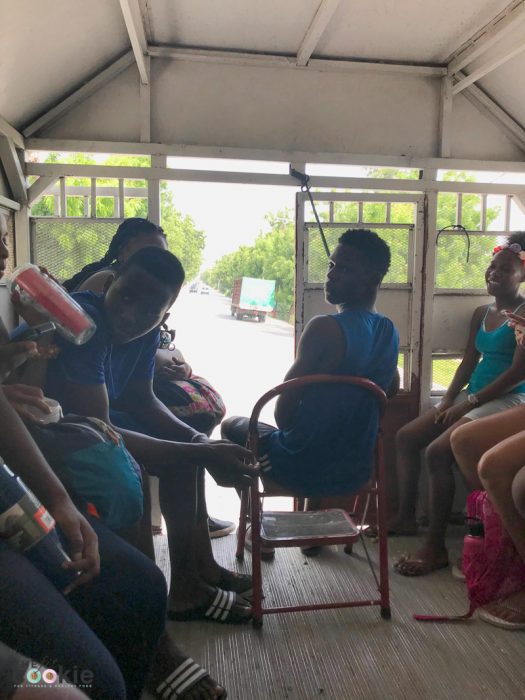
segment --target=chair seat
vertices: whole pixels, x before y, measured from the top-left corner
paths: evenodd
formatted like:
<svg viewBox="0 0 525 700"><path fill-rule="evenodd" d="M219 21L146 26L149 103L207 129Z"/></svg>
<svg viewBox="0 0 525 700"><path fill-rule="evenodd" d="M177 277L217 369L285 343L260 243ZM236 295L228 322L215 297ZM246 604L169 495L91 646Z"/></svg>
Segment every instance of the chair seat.
<svg viewBox="0 0 525 700"><path fill-rule="evenodd" d="M345 539L359 536L359 529L348 514L343 509L330 509L321 511L305 511L285 512L263 511L261 527L261 540L266 544L285 546L310 546L313 541L322 541L326 544L339 544Z"/></svg>

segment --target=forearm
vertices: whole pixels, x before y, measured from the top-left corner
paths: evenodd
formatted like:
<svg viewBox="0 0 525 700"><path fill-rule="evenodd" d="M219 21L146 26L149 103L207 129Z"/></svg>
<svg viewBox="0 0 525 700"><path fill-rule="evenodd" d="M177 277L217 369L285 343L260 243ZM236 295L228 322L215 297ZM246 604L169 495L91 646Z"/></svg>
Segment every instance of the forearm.
<svg viewBox="0 0 525 700"><path fill-rule="evenodd" d="M201 456L198 444L191 444L160 439L116 427L115 429L121 434L125 444L136 460L143 463L146 467L167 464L178 466L197 465Z"/></svg>
<svg viewBox="0 0 525 700"><path fill-rule="evenodd" d="M523 368L512 367L504 372L494 381L476 393L480 402L483 404L498 398L511 391L519 384L525 381L525 372Z"/></svg>
<svg viewBox="0 0 525 700"><path fill-rule="evenodd" d="M44 504L51 510L58 504L70 499L62 484L53 472L21 420L9 404L2 390L0 390L0 416L2 423L2 429L0 433L0 453L8 466L17 474Z"/></svg>
<svg viewBox="0 0 525 700"><path fill-rule="evenodd" d="M187 443L191 441L199 433L173 415L169 410L157 397L153 396L145 401L135 400L122 406L122 409L127 411L141 423L151 428L155 435L163 438L166 440Z"/></svg>

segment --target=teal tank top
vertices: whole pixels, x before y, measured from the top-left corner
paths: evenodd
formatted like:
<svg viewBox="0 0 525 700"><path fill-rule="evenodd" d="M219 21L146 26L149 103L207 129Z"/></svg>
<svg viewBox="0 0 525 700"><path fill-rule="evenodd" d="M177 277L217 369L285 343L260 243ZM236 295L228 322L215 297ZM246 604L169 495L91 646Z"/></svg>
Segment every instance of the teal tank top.
<svg viewBox="0 0 525 700"><path fill-rule="evenodd" d="M488 307L475 339L475 347L481 354L481 358L472 375L467 388L468 393L476 393L492 382L500 375L511 367L516 346L514 331L509 326L507 321L497 328L491 331L486 331L485 322L489 309ZM509 393L525 393L525 381L512 389Z"/></svg>

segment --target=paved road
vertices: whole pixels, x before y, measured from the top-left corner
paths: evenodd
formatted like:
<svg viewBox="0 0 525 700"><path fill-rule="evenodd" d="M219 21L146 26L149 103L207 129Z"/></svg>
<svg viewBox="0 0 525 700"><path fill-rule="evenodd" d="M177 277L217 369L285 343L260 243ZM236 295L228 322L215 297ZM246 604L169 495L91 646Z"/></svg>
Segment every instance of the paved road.
<svg viewBox="0 0 525 700"><path fill-rule="evenodd" d="M230 299L212 291L210 295L191 294L185 287L170 314L169 327L177 330L176 343L195 372L205 377L219 390L225 401L228 415L249 415L254 403L265 391L281 381L293 358L294 351L293 326L278 320L269 318L263 323L249 320L239 321L230 316ZM207 496L209 512L216 516L236 520L239 512L238 498L232 489L223 489L216 486L212 479L207 479ZM266 508L289 507L288 499L271 499ZM271 404L262 414L262 420L273 423L273 410Z"/></svg>

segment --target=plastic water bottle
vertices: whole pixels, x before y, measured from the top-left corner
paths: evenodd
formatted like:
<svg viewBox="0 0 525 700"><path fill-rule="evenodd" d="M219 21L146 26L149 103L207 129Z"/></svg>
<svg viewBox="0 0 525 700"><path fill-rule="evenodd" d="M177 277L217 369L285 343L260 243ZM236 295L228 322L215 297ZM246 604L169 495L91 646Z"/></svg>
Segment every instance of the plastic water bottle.
<svg viewBox="0 0 525 700"><path fill-rule="evenodd" d="M75 571L62 568L63 563L71 560L64 550L55 527L55 521L51 515L19 478L4 464L0 462L0 540L6 541L9 546L22 553L61 590L71 583L77 575Z"/></svg>
<svg viewBox="0 0 525 700"><path fill-rule="evenodd" d="M57 329L66 339L75 344L80 345L86 343L96 331L96 326L93 320L82 308L62 287L40 271L38 267L29 263L17 268L12 274L8 282L10 292L18 292L22 302L31 305L55 324Z"/></svg>
<svg viewBox="0 0 525 700"><path fill-rule="evenodd" d="M466 518L467 534L464 539L462 566L462 570L465 575L469 568L471 563L477 559L483 552L485 544L484 539L484 526L481 519L473 517Z"/></svg>

